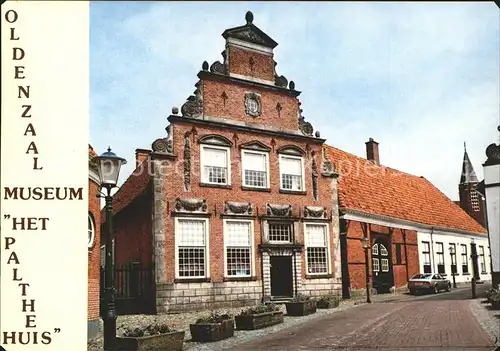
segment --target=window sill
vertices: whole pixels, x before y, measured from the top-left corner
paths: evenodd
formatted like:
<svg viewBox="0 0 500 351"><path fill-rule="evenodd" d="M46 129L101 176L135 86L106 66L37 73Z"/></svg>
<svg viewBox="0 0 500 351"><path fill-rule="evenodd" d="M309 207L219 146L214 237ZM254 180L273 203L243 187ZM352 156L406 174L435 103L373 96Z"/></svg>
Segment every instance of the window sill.
<svg viewBox="0 0 500 351"><path fill-rule="evenodd" d="M175 280L174 278L174 283L194 283L209 282L211 281L210 278L176 278Z"/></svg>
<svg viewBox="0 0 500 351"><path fill-rule="evenodd" d="M300 195L307 195L307 191L302 191L290 190L280 189L279 192L283 194L287 194Z"/></svg>
<svg viewBox="0 0 500 351"><path fill-rule="evenodd" d="M469 273L462 273L462 275L467 276L472 275Z"/></svg>
<svg viewBox="0 0 500 351"><path fill-rule="evenodd" d="M241 281L257 281L257 277L224 277L223 280L224 282Z"/></svg>
<svg viewBox="0 0 500 351"><path fill-rule="evenodd" d="M232 186L227 184L221 184L203 183L199 183L199 186L202 187L208 187L219 188L228 189L232 189Z"/></svg>
<svg viewBox="0 0 500 351"><path fill-rule="evenodd" d="M333 278L333 274L306 274L305 278L308 279L318 279Z"/></svg>
<svg viewBox="0 0 500 351"><path fill-rule="evenodd" d="M243 186L242 185L241 190L245 191L249 191L266 192L271 192L271 189L269 188L263 188L253 187Z"/></svg>

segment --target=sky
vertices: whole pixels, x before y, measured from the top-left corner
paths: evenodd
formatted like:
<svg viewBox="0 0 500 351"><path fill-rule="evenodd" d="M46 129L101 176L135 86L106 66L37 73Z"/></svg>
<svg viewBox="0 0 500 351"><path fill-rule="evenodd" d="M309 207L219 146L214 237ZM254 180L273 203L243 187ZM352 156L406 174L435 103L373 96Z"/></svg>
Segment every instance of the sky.
<svg viewBox="0 0 500 351"><path fill-rule="evenodd" d="M329 144L358 156L366 157L365 143L371 137L379 142L380 160L383 165L427 178L452 200L457 200L465 141L468 153L479 179L483 176L482 163L486 160L485 149L490 143L499 142L500 107L500 9L492 2L467 3L321 2L91 2L90 45L90 142L99 155L108 147L129 161L121 170L120 183L134 170L136 148L150 148L155 139L166 136L167 118L173 106L180 107L192 93L203 61L221 61L225 42L221 35L225 29L245 24L245 14L249 9L254 15L253 23L280 44L274 50L278 73L295 82L306 118Z"/></svg>

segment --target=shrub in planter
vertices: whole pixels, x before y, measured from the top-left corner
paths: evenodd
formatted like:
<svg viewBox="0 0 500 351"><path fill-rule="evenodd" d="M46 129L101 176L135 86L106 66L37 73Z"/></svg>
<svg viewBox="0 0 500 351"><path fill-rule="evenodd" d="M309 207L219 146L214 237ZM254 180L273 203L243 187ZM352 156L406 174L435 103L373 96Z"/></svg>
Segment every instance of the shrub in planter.
<svg viewBox="0 0 500 351"><path fill-rule="evenodd" d="M280 311L278 307L273 304L261 304L247 309L242 311L239 315L235 316L236 326L238 330L251 330L263 328L277 324L283 323L283 312Z"/></svg>
<svg viewBox="0 0 500 351"><path fill-rule="evenodd" d="M182 350L183 346L185 332L172 330L165 324L158 324L154 323L142 328L135 328L133 329L127 328L122 337L117 337L117 346L119 351L173 351Z"/></svg>
<svg viewBox="0 0 500 351"><path fill-rule="evenodd" d="M217 312L213 312L209 315L198 319L195 324L190 324L190 330L192 338L192 341L207 342L215 341L231 337L234 335L234 320L232 316L227 314L221 314Z"/></svg>
<svg viewBox="0 0 500 351"><path fill-rule="evenodd" d="M492 302L491 299L492 296L500 292L500 289L492 288L488 289L487 289L485 293L485 296L489 304L490 303Z"/></svg>
<svg viewBox="0 0 500 351"><path fill-rule="evenodd" d="M338 307L340 303L340 299L338 296L334 295L324 295L319 298L317 302L317 308L322 309L328 309Z"/></svg>
<svg viewBox="0 0 500 351"><path fill-rule="evenodd" d="M291 301L285 303L287 312L287 315L292 316L303 316L311 314L316 312L317 306L317 301L308 296L303 295L299 294Z"/></svg>
<svg viewBox="0 0 500 351"><path fill-rule="evenodd" d="M500 309L500 291L497 291L491 294L489 299L493 309Z"/></svg>

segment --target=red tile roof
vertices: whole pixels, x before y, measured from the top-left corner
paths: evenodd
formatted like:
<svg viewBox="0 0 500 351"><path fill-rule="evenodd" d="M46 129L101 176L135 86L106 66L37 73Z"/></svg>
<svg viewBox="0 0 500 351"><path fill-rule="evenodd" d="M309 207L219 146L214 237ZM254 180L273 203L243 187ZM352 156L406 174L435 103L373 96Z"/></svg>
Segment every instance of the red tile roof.
<svg viewBox="0 0 500 351"><path fill-rule="evenodd" d="M132 173L113 196L112 211L113 215L118 213L127 206L135 199L145 191L150 183L152 176L149 172L148 160L144 160L141 164L140 163ZM101 215L101 224L106 221L104 209L103 208Z"/></svg>
<svg viewBox="0 0 500 351"><path fill-rule="evenodd" d="M339 182L339 198L341 208L359 211L370 214L390 217L437 227L441 227L469 232L486 234L485 229L425 178L409 174L383 166L378 166L365 159L348 153L334 147L328 146L326 150L327 157L335 164L336 171L340 173Z"/></svg>

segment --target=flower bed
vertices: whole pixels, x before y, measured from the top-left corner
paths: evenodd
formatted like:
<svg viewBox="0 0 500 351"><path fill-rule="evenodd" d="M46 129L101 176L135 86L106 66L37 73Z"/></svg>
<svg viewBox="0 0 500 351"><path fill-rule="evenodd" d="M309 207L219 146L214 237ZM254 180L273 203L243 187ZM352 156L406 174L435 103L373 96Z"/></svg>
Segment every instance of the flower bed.
<svg viewBox="0 0 500 351"><path fill-rule="evenodd" d="M127 329L122 337L117 337L117 348L121 351L175 351L182 350L183 346L185 332L171 330L166 324L151 324L144 328Z"/></svg>
<svg viewBox="0 0 500 351"><path fill-rule="evenodd" d="M488 289L485 294L487 299L489 303L491 303L493 309L500 309L500 289L496 288L490 288L492 289Z"/></svg>
<svg viewBox="0 0 500 351"><path fill-rule="evenodd" d="M209 342L220 340L234 336L234 320L231 316L226 314L222 315L212 311L211 315L200 318L194 324L190 324L190 330L192 338L192 341Z"/></svg>
<svg viewBox="0 0 500 351"><path fill-rule="evenodd" d="M292 316L303 316L311 314L316 312L317 306L317 301L307 296L302 295L298 294L291 302L285 302L287 313L287 315Z"/></svg>
<svg viewBox="0 0 500 351"><path fill-rule="evenodd" d="M265 305L259 305L248 309L241 312L240 315L235 316L236 326L238 330L252 330L259 329L278 324L283 323L283 314L275 305L271 304Z"/></svg>

